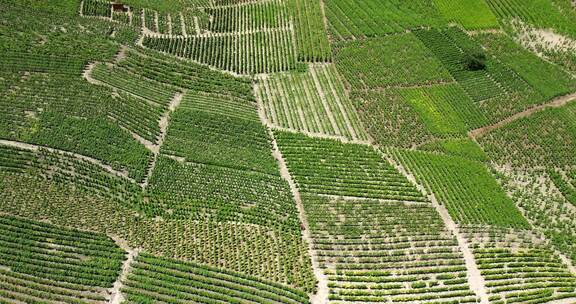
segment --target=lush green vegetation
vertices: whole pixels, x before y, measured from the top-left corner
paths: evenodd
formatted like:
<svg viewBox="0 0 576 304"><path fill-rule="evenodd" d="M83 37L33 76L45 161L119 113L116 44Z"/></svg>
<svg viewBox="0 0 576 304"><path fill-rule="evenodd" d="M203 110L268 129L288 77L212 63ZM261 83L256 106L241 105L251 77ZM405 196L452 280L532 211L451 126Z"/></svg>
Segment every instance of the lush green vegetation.
<svg viewBox="0 0 576 304"><path fill-rule="evenodd" d="M517 120L480 138L479 142L490 158L503 165L507 164L513 167L526 168L542 167L563 169L574 165L574 156L576 152L576 104L570 104L561 108L549 109L536 113L531 116Z"/></svg>
<svg viewBox="0 0 576 304"><path fill-rule="evenodd" d="M354 41L338 44L335 54L335 64L353 89L376 89L397 86L419 85L440 82L451 82L452 78L446 69L442 66L441 62L434 57L432 52L411 33L386 36L382 38Z"/></svg>
<svg viewBox="0 0 576 304"><path fill-rule="evenodd" d="M488 156L486 154L477 143L467 138L456 138L454 139L449 139L434 141L423 145L419 147L420 150L427 151L442 153L450 155L457 156L468 159L483 162L488 160Z"/></svg>
<svg viewBox="0 0 576 304"><path fill-rule="evenodd" d="M484 0L434 0L434 3L444 18L451 22L456 22L462 25L464 28L473 30L476 29L497 28L499 25L498 20Z"/></svg>
<svg viewBox="0 0 576 304"><path fill-rule="evenodd" d="M192 162L261 172L271 174L277 174L278 170L277 164L271 153L272 144L266 130L260 121L241 119L234 117L181 108L176 111L171 117L170 125L162 149L162 153L183 158L187 161Z"/></svg>
<svg viewBox="0 0 576 304"><path fill-rule="evenodd" d="M77 186L82 184L75 179L48 179L42 175L43 170L39 172L15 173L1 166L0 171L0 208L1 212L39 220L48 219L55 224L107 233L112 233L126 240L131 247L144 249L151 253L182 259L191 260L291 285L307 291L314 290L315 280L311 269L309 255L300 235L295 233L287 233L261 226L229 222L225 223L206 220L181 219L177 221L167 220L159 221L144 216L113 199L96 195L95 191Z"/></svg>
<svg viewBox="0 0 576 304"><path fill-rule="evenodd" d="M334 66L321 64L323 65L310 65L307 73L288 73L276 74L261 80L256 89L257 94L262 102L266 116L274 125L284 128L306 132L333 135L355 140L366 140L367 136L363 128Z"/></svg>
<svg viewBox="0 0 576 304"><path fill-rule="evenodd" d="M485 0L500 19L519 18L525 22L533 24L540 28L550 28L576 38L576 30L573 23L576 14L570 6L569 1L557 0L552 0L546 1L542 0L534 1L510 0Z"/></svg>
<svg viewBox="0 0 576 304"><path fill-rule="evenodd" d="M425 186L427 190L434 194L440 203L446 206L450 214L458 224L481 224L505 227L530 228L529 224L517 208L514 203L506 194L490 173L484 164L455 156L447 156L423 152L391 149L390 153L411 172L415 175L417 181Z"/></svg>
<svg viewBox="0 0 576 304"><path fill-rule="evenodd" d="M133 269L128 277L124 282L122 292L126 295L127 301L135 303L152 303L160 301L174 303L179 303L189 301L205 303L244 303L248 301L256 303L309 303L306 293L272 282L234 272L199 264L157 257L144 253L138 256L135 263L131 265Z"/></svg>
<svg viewBox="0 0 576 304"><path fill-rule="evenodd" d="M345 144L337 140L327 139L314 139L300 134L285 132L275 132L276 139L286 161L291 174L295 177L296 182L301 191L305 192L330 195L413 201L423 201L422 196L410 182L398 172L371 147L357 144Z"/></svg>
<svg viewBox="0 0 576 304"><path fill-rule="evenodd" d="M327 274L331 291L330 300L337 302L395 302L436 301L464 303L475 303L477 299L469 287L463 259L455 239L446 229L437 212L428 204L408 204L400 202L387 202L368 200L345 200L308 195L303 195L303 202L309 220L311 232L320 265Z"/></svg>
<svg viewBox="0 0 576 304"><path fill-rule="evenodd" d="M7 303L20 302L30 303L41 302L80 303L87 301L98 303L105 303L111 299L107 289L111 288L119 273L124 256L124 252L109 238L104 235L60 227L45 223L9 216L0 216L0 300Z"/></svg>
<svg viewBox="0 0 576 304"><path fill-rule="evenodd" d="M243 74L267 73L295 69L296 57L294 52L292 35L288 29L278 29L264 32L252 32L237 34L228 34L209 36L193 36L182 38L146 36L143 43L148 48L210 65L221 69Z"/></svg>
<svg viewBox="0 0 576 304"><path fill-rule="evenodd" d="M557 66L542 60L534 54L523 48L505 35L491 34L483 34L476 37L481 42L485 48L505 64L514 69L514 71L536 90L546 99L550 99L554 97L572 92L576 90L576 79L572 78L569 74ZM541 76L546 74L546 78Z"/></svg>
<svg viewBox="0 0 576 304"><path fill-rule="evenodd" d="M439 13L433 4L432 0L415 0L411 1L393 0L326 0L325 4L326 16L328 20L329 32L334 40L347 40L357 38L362 38L383 36L392 33L403 32L407 29L411 29L426 26L437 26L444 23Z"/></svg>
<svg viewBox="0 0 576 304"><path fill-rule="evenodd" d="M331 50L330 43L328 39L326 26L324 23L322 5L320 1L295 0L289 0L288 4L294 17L295 25L296 44L298 49L298 60L305 61L329 61L331 58Z"/></svg>

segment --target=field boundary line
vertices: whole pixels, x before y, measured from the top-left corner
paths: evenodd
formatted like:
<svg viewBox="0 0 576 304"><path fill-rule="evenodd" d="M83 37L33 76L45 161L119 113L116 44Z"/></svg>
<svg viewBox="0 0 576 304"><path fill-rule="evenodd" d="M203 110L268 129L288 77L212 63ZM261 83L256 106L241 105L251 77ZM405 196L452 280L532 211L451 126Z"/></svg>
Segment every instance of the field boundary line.
<svg viewBox="0 0 576 304"><path fill-rule="evenodd" d="M385 153L378 149L379 152L385 160L386 160L404 176L422 193L430 200L434 208L436 209L442 220L446 229L454 235L456 239L464 260L468 276L468 283L470 288L480 300L480 304L489 304L489 298L484 278L481 274L478 265L466 239L461 234L458 227L445 206L440 204L433 193L429 193L425 188L425 187L418 183L415 177L401 164Z"/></svg>
<svg viewBox="0 0 576 304"><path fill-rule="evenodd" d="M328 280L323 270L319 266L317 254L314 248L309 226L300 194L300 193L289 171L285 160L283 157L266 116L262 101L256 93L257 98L258 112L261 121L264 125L272 140L272 154L278 162L279 169L281 177L287 181L297 207L299 219L302 226L301 233L302 240L306 243L311 260L313 272L318 282L317 290L316 294L312 295L310 299L311 304L327 304L329 295Z"/></svg>
<svg viewBox="0 0 576 304"><path fill-rule="evenodd" d="M159 122L160 130L160 134L156 144L152 148L153 157L145 176L145 177L140 185L143 189L147 187L156 165L157 160L160 153L160 150L165 140L171 116L176 110L181 103L184 96L186 92L177 92L171 101L167 110L161 118Z"/></svg>
<svg viewBox="0 0 576 304"><path fill-rule="evenodd" d="M126 260L123 262L121 271L117 279L114 283L111 292L112 296L109 302L111 304L117 304L124 303L125 299L121 291L124 285L123 281L127 279L128 276L132 269L131 265L140 252L140 250L129 247L126 241L114 235L108 236L122 249L126 252Z"/></svg>
<svg viewBox="0 0 576 304"><path fill-rule="evenodd" d="M483 136L488 133L494 130L498 129L507 125L517 120L528 117L535 113L548 109L554 108L558 108L566 105L571 102L576 101L576 92L557 97L553 99L546 103L532 107L521 112L515 114L497 122L493 124L469 131L468 136L472 139L476 139Z"/></svg>
<svg viewBox="0 0 576 304"><path fill-rule="evenodd" d="M128 172L115 170L109 165L98 159L94 158L81 154L64 150L59 149L46 146L9 140L0 139L0 145L12 147L36 152L41 149L47 150L48 152L55 153L59 153L74 157L80 160L82 160L98 166L112 174L130 181L136 183L134 179L129 177Z"/></svg>

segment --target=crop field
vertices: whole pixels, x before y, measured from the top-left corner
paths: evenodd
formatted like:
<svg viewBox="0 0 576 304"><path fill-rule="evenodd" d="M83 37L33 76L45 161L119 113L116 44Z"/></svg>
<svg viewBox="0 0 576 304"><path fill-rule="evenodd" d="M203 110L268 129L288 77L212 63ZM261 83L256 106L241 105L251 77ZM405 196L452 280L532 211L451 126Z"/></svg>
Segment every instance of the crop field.
<svg viewBox="0 0 576 304"><path fill-rule="evenodd" d="M383 88L397 86L407 86L439 82L451 82L452 78L447 69L443 67L441 62L432 55L431 51L412 33L392 35L375 39L354 41L341 44L336 51L335 60L337 66L352 88L360 90ZM384 54L396 54L396 56L388 56Z"/></svg>
<svg viewBox="0 0 576 304"><path fill-rule="evenodd" d="M44 223L6 216L1 216L0 221L0 244L0 274L1 282L0 300L8 303L23 302L27 303L40 302L79 303L83 301L89 301L93 303L107 303L110 299L109 291L116 279L124 259L124 252L109 238L102 234L97 234L71 229L64 229L60 227Z"/></svg>
<svg viewBox="0 0 576 304"><path fill-rule="evenodd" d="M421 195L416 189L372 148L364 145L354 144L344 144L337 140L329 139L315 140L300 134L285 132L276 132L275 136L279 146L286 158L288 168L295 177L296 182L303 192L330 195L385 199L416 201L422 200Z"/></svg>
<svg viewBox="0 0 576 304"><path fill-rule="evenodd" d="M314 247L318 253L318 259L328 278L328 284L333 291L328 298L336 302L392 302L437 301L449 302L455 300L461 303L476 303L477 299L469 287L463 258L455 239L446 228L435 210L428 203L408 203L395 201L383 202L371 200L343 200L307 195L303 199L310 222Z"/></svg>
<svg viewBox="0 0 576 304"><path fill-rule="evenodd" d="M423 26L437 26L443 23L438 12L433 5L431 0L418 0L414 1L388 0L383 1L371 0L367 1L353 0L329 0L325 1L326 11L326 17L328 20L330 35L336 40L346 40L381 36L392 33L402 32L406 29L411 29Z"/></svg>
<svg viewBox="0 0 576 304"><path fill-rule="evenodd" d="M366 140L367 136L364 131L342 84L333 65L311 65L307 73L276 74L272 77L262 79L256 89L262 102L266 116L272 124L284 128L306 132L338 136L353 140Z"/></svg>
<svg viewBox="0 0 576 304"><path fill-rule="evenodd" d="M471 241L473 250L481 272L486 281L486 286L492 303L505 303L516 302L523 303L544 302L574 297L576 290L576 276L568 271L560 258L542 239L528 231L523 230L484 228L471 226L463 228L463 234Z"/></svg>
<svg viewBox="0 0 576 304"><path fill-rule="evenodd" d="M0 0L0 304L158 303L373 304L576 304L576 4L570 0L269 0Z"/></svg>
<svg viewBox="0 0 576 304"><path fill-rule="evenodd" d="M484 164L455 156L446 156L423 152L415 152L400 150L392 150L391 152L400 163L404 164L429 191L436 194L438 200L445 205L456 222L462 224L483 224L497 226L522 228L527 227L528 223L516 207L511 199L507 197L504 191L497 183Z"/></svg>
<svg viewBox="0 0 576 304"><path fill-rule="evenodd" d="M166 302L183 301L241 303L247 301L258 303L309 303L306 293L264 280L204 265L156 257L149 254L140 254L133 266L133 271L126 280L123 292L127 297L127 302L142 303L162 301Z"/></svg>

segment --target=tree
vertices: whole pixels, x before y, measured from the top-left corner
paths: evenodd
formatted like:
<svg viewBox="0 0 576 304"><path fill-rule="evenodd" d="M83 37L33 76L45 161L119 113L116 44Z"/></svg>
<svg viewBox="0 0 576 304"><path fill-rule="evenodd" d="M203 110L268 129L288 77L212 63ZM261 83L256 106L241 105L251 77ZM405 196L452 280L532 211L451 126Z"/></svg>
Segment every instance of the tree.
<svg viewBox="0 0 576 304"><path fill-rule="evenodd" d="M464 60L464 64L466 68L467 69L473 71L482 70L486 68L486 56L483 52L479 51L475 51L473 52L465 55Z"/></svg>

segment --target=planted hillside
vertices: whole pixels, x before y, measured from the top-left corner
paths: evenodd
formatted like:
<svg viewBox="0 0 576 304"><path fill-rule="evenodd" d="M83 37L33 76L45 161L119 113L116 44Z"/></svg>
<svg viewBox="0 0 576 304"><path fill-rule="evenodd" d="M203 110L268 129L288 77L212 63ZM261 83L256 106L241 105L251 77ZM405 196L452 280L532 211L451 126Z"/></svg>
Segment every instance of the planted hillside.
<svg viewBox="0 0 576 304"><path fill-rule="evenodd" d="M309 218L311 233L320 266L328 277L328 284L332 292L329 296L330 300L336 302L399 302L436 301L466 303L476 303L478 299L469 287L464 261L454 237L448 232L436 211L427 203L406 203L394 201L386 202L370 200L346 200L308 195L302 197Z"/></svg>
<svg viewBox="0 0 576 304"><path fill-rule="evenodd" d="M119 274L124 256L124 252L109 238L104 235L60 227L49 224L3 215L0 219L0 267L0 298L8 303L21 302L42 302L79 303L86 301L93 303L106 303L112 298L108 289L112 287L114 282Z"/></svg>
<svg viewBox="0 0 576 304"><path fill-rule="evenodd" d="M490 173L484 164L458 157L419 152L413 152L406 150L391 150L390 153L411 172L415 175L417 181L423 184L430 192L434 194L440 203L446 206L450 214L458 224L481 224L505 227L528 228L529 224L511 200Z"/></svg>
<svg viewBox="0 0 576 304"><path fill-rule="evenodd" d="M275 132L275 136L279 146L286 160L288 168L294 177L301 192L338 196L345 196L392 200L423 201L421 195L412 184L385 160L381 156L378 152L371 147L357 144L346 144L337 140L327 139L316 139L295 133L283 132Z"/></svg>
<svg viewBox="0 0 576 304"><path fill-rule="evenodd" d="M247 302L260 303L309 303L306 293L269 281L226 270L195 263L185 262L164 258L155 257L148 254L140 254L132 267L132 272L125 281L122 291L129 302L175 302L186 301L216 303L222 302L231 303L243 303Z"/></svg>

